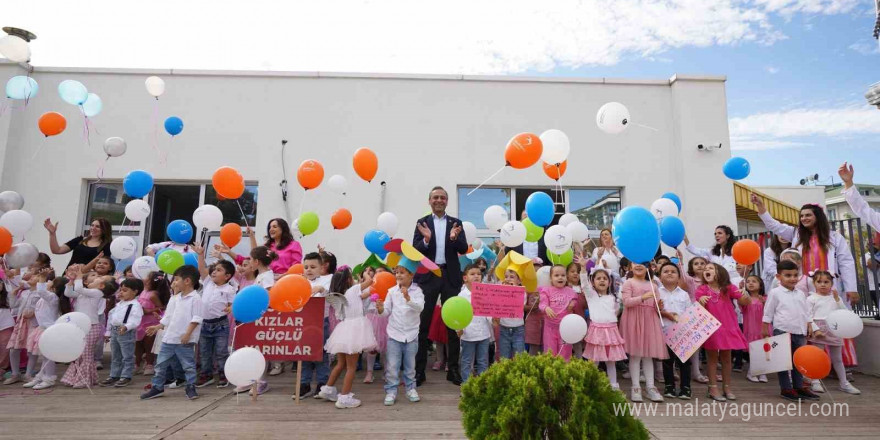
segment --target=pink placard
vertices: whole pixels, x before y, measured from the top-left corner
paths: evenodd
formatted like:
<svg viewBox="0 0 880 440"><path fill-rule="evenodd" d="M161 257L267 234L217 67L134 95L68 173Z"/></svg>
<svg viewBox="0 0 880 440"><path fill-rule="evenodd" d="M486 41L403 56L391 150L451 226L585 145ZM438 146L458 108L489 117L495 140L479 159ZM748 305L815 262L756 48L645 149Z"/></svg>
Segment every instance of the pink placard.
<svg viewBox="0 0 880 440"><path fill-rule="evenodd" d="M474 316L479 316L497 318L522 318L526 292L524 287L493 284L474 283L473 287L471 301Z"/></svg>
<svg viewBox="0 0 880 440"><path fill-rule="evenodd" d="M690 358L717 329L721 327L721 323L702 306L694 304L678 317L679 322L667 326L663 329L664 337L667 345L683 362Z"/></svg>

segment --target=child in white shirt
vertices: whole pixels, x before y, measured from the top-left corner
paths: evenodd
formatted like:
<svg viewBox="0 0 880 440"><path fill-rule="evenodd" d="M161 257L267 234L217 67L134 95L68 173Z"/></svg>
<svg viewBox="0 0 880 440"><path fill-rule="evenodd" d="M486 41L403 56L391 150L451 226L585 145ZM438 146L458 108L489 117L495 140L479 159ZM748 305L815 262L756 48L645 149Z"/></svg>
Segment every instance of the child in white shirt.
<svg viewBox="0 0 880 440"><path fill-rule="evenodd" d="M604 362L609 382L613 390L619 390L619 384L617 380L616 361L626 360L625 342L619 331L617 322L620 311L621 302L613 290L613 273L604 267L598 266L592 267L589 277L585 271L586 265L582 263L581 285L585 290L585 295L591 320L585 340L585 348L582 357L595 363Z"/></svg>
<svg viewBox="0 0 880 440"><path fill-rule="evenodd" d="M839 389L850 394L860 394L860 390L851 385L847 379L845 368L842 357L843 340L832 333L826 321L829 314L836 310L846 310L846 306L836 290L833 290L834 277L829 271L817 270L810 275L816 291L807 298L807 304L810 314L813 333L808 342L823 349L827 348L830 353L831 363L839 379ZM812 392L826 392L819 380L812 380Z"/></svg>
<svg viewBox="0 0 880 440"><path fill-rule="evenodd" d="M317 392L328 382L330 373L328 352L324 351L322 361L318 362L303 361L300 385L301 396L306 397L313 395L317 398ZM303 261L303 276L310 281L312 288L312 297L325 297L330 291L330 277L321 276L323 264L323 260L320 254L316 252L305 254ZM323 328L323 343L325 346L330 335L329 324L329 303L325 301ZM311 384L314 376L317 376L317 388L312 391Z"/></svg>
<svg viewBox="0 0 880 440"><path fill-rule="evenodd" d="M143 281L135 278L127 278L122 281L119 292L121 299L107 315L107 328L105 332L105 340L111 344L112 357L110 374L108 378L98 384L104 386L124 387L130 384L134 368L134 363L136 331L143 317L143 308L136 299L144 289Z"/></svg>
<svg viewBox="0 0 880 440"><path fill-rule="evenodd" d="M72 307L70 301L64 294L66 279L60 278L52 280L51 292L46 282L54 273L51 269L39 272L36 276L37 281L34 292L39 298L35 306L34 317L38 326L29 336L33 338L29 342L30 349L29 353L32 358L38 358L42 363L42 367L31 382L25 383L24 387L39 390L53 387L57 378L55 370L55 362L44 357L39 349L39 339L43 332L49 327L55 324L60 316L70 312Z"/></svg>
<svg viewBox="0 0 880 440"><path fill-rule="evenodd" d="M466 383L473 371L474 375L480 375L488 368L489 360L489 347L492 342L493 329L491 317L474 317L465 329L457 331L461 341L461 368L462 384ZM464 284L458 296L465 298L470 303L471 301L471 289L473 285L481 280L482 272L476 265L470 264L465 267L463 274Z"/></svg>
<svg viewBox="0 0 880 440"><path fill-rule="evenodd" d="M217 387L222 388L228 385L224 372L225 363L229 355L229 320L228 315L231 310L231 305L237 290L230 282L235 274L235 267L229 260L219 259L210 268L206 265L204 247L194 246L197 256L203 288L201 295L203 318L200 335L199 344L201 368L201 374L196 384L197 389L214 383L214 362L218 365Z"/></svg>
<svg viewBox="0 0 880 440"><path fill-rule="evenodd" d="M668 261L660 267L660 280L659 295L663 305L662 318L662 324L664 328L678 322L678 318L693 304L688 293L679 286L681 278L680 267ZM683 362L672 350L667 347L669 358L662 360L662 367L665 386L664 396L672 398L677 397L686 400L690 400L692 396L690 380L690 374L692 370L690 358ZM680 388L676 391L674 372L676 365L680 372Z"/></svg>
<svg viewBox="0 0 880 440"><path fill-rule="evenodd" d="M415 369L415 359L419 343L420 316L424 308L424 294L418 286L412 283L413 275L418 266L417 263L402 257L399 264L394 270L397 281L397 285L389 290L385 300L376 302L378 312L384 316L390 316L387 327L388 339L386 348L385 393L384 405L390 406L395 404L400 383L400 369L403 364L406 395L411 402L418 402L420 398L416 390Z"/></svg>

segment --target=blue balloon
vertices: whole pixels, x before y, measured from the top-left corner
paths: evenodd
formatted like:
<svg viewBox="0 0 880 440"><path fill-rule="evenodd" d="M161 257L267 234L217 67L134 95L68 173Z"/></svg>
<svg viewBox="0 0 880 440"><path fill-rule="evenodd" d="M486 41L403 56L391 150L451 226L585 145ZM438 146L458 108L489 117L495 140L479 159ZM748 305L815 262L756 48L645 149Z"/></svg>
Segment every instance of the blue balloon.
<svg viewBox="0 0 880 440"><path fill-rule="evenodd" d="M659 226L661 239L666 245L675 248L683 241L685 234L685 228L683 223L678 217L667 216L662 219Z"/></svg>
<svg viewBox="0 0 880 440"><path fill-rule="evenodd" d="M732 157L723 165L723 172L725 176L733 180L740 180L746 178L750 172L750 165L748 161L741 157Z"/></svg>
<svg viewBox="0 0 880 440"><path fill-rule="evenodd" d="M170 240L178 244L185 244L189 242L193 235L193 228L190 223L184 220L175 220L168 224L166 229L166 233Z"/></svg>
<svg viewBox="0 0 880 440"><path fill-rule="evenodd" d="M555 210L553 199L547 194L539 191L533 193L527 198L525 206L528 217L531 222L538 226L544 227L550 224L554 218Z"/></svg>
<svg viewBox="0 0 880 440"><path fill-rule="evenodd" d="M192 252L188 252L183 255L184 259L184 265L194 266L192 267L198 268L198 257L196 253Z"/></svg>
<svg viewBox="0 0 880 440"><path fill-rule="evenodd" d="M86 87L78 81L72 80L65 80L60 83L58 87L58 91L61 98L66 102L73 105L82 105L88 98L88 92Z"/></svg>
<svg viewBox="0 0 880 440"><path fill-rule="evenodd" d="M38 83L33 78L26 76L15 76L8 81L6 87L6 94L9 99L30 99L36 96L39 89Z"/></svg>
<svg viewBox="0 0 880 440"><path fill-rule="evenodd" d="M183 121L179 117L173 116L166 119L164 123L165 130L172 136L178 135L182 132L183 128Z"/></svg>
<svg viewBox="0 0 880 440"><path fill-rule="evenodd" d="M257 320L265 313L269 306L269 294L267 290L261 286L257 285L251 285L241 290L235 297L232 304L232 310L234 318L238 321L244 323L249 323Z"/></svg>
<svg viewBox="0 0 880 440"><path fill-rule="evenodd" d="M148 172L141 170L135 170L128 173L124 179L123 184L124 190L126 194L133 198L141 198L147 195L152 190L153 184L153 177Z"/></svg>
<svg viewBox="0 0 880 440"><path fill-rule="evenodd" d="M87 117L91 117L95 116L101 112L103 106L101 98L97 94L89 93L86 101L82 104L83 112Z"/></svg>
<svg viewBox="0 0 880 440"><path fill-rule="evenodd" d="M679 212L681 212L682 206L681 199L676 194L671 192L667 192L660 197L662 198L666 198L671 200L675 203L677 207Z"/></svg>
<svg viewBox="0 0 880 440"><path fill-rule="evenodd" d="M385 232L378 230L369 230L364 237L364 246L371 252L377 254L381 259L385 258L388 252L384 247L391 239Z"/></svg>
<svg viewBox="0 0 880 440"><path fill-rule="evenodd" d="M629 206L618 212L613 221L612 235L616 245L623 255L633 262L639 264L651 261L654 257L660 245L660 233L657 220L649 210L638 206Z"/></svg>
<svg viewBox="0 0 880 440"><path fill-rule="evenodd" d="M675 257L671 257L673 258L670 258L670 262L677 265L681 261L677 258Z"/></svg>
<svg viewBox="0 0 880 440"><path fill-rule="evenodd" d="M159 256L166 252L171 250L173 249L167 248L163 249L162 249L155 254L154 258L158 264Z"/></svg>

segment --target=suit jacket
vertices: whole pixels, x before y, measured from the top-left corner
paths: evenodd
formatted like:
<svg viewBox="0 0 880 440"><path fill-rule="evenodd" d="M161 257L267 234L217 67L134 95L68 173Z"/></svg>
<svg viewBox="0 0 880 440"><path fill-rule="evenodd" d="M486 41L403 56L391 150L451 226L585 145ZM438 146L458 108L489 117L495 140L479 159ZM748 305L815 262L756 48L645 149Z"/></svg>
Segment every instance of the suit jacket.
<svg viewBox="0 0 880 440"><path fill-rule="evenodd" d="M459 254L466 253L468 246L465 236L462 230L455 241L450 240L449 233L456 225L461 225L461 221L446 214L446 236L442 238L445 240L445 251L446 269L443 273L448 284L456 289L460 289L463 283L459 258ZM418 220L418 223L426 224L432 232L430 242L425 244L423 236L416 225L413 241L413 246L434 262L436 260L437 242L437 235L434 230L433 213ZM415 283L423 282L429 277L436 276L429 273L427 274L417 274L414 279Z"/></svg>
<svg viewBox="0 0 880 440"><path fill-rule="evenodd" d="M543 236L538 240L538 257L543 261L544 265L550 264L549 259L547 255L547 248ZM511 251L515 251L520 254L524 256L524 244L508 249Z"/></svg>

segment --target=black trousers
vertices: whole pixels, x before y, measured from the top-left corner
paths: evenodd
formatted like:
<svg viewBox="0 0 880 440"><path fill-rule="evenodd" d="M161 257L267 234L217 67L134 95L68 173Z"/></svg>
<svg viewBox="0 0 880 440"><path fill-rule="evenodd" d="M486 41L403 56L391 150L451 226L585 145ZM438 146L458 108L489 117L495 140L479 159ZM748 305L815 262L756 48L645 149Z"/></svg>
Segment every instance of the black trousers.
<svg viewBox="0 0 880 440"><path fill-rule="evenodd" d="M691 361L689 358L687 362L682 362L672 350L667 347L669 358L662 361L662 366L665 385L667 387L674 387L675 383L674 376L674 367L676 364L679 368L680 378L680 388L691 388Z"/></svg>
<svg viewBox="0 0 880 440"><path fill-rule="evenodd" d="M428 349L430 345L428 335L435 307L439 297L443 302L459 294L460 289L450 285L446 279L446 269L444 269L441 277L432 276L422 283L418 283L423 292L425 299L425 305L420 317L419 342L415 368L417 376L425 374L427 362ZM455 331L447 327L448 340L447 345L447 364L450 371L457 370L459 365L460 346L459 337Z"/></svg>

